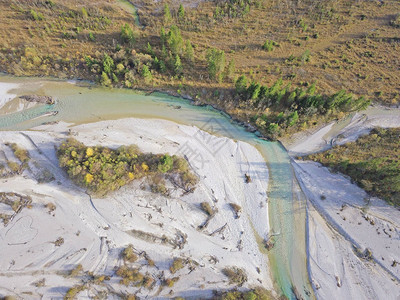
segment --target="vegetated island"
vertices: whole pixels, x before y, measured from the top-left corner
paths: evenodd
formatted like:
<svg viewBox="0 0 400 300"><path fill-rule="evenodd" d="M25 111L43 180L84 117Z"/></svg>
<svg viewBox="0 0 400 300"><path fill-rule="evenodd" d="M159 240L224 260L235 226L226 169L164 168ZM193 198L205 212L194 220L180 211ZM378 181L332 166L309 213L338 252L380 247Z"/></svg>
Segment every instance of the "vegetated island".
<svg viewBox="0 0 400 300"><path fill-rule="evenodd" d="M108 192L116 190L133 180L147 176L152 178L151 190L167 194L167 190L165 186L165 178L168 178L175 185L181 188L187 192L193 192L198 181L197 177L190 169L187 161L183 158L166 154L162 155L146 154L141 153L136 145L122 146L115 150L103 146L89 147L73 138L69 138L58 147L57 153L60 165L77 184L83 187L87 187L89 191L99 196L105 196Z"/></svg>

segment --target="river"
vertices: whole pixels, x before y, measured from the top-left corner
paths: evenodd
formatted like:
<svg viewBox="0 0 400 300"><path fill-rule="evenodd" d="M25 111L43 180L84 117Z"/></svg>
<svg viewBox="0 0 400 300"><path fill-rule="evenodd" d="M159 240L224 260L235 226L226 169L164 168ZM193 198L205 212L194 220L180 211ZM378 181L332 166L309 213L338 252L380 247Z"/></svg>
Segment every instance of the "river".
<svg viewBox="0 0 400 300"><path fill-rule="evenodd" d="M124 89L106 89L83 82L79 83L35 78L15 78L7 76L0 76L0 82L16 83L21 85L11 93L19 95L26 94L50 95L56 98L56 103L52 105L39 105L19 112L0 115L0 130L27 130L47 122L61 121L76 124L131 117L163 119L186 125L196 126L215 135L228 137L237 140L241 140L257 147L265 159L269 169L270 178L268 195L270 227L274 235L275 245L271 251L265 251L269 258L273 278L276 289L290 299L295 299L294 290L305 299L314 299L307 270L306 239L306 214L303 195L295 178L288 153L280 143L266 141L259 138L256 134L245 131L243 127L236 124L227 116L209 106L200 107L194 106L187 100L162 94L154 94L148 95L135 91Z"/></svg>

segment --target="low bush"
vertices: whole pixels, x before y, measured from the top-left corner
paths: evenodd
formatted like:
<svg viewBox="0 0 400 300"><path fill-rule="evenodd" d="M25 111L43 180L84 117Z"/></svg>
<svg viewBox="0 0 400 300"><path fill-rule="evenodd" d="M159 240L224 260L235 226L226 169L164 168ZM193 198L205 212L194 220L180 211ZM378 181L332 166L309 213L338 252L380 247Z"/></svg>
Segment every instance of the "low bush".
<svg viewBox="0 0 400 300"><path fill-rule="evenodd" d="M23 163L27 163L30 159L29 153L27 150L20 147L15 143L13 143L9 145L11 148L15 156Z"/></svg>
<svg viewBox="0 0 400 300"><path fill-rule="evenodd" d="M209 216L212 216L214 214L214 210L213 210L208 202L202 202L200 205L202 210Z"/></svg>
<svg viewBox="0 0 400 300"><path fill-rule="evenodd" d="M82 272L83 268L81 264L78 264L72 271L71 269L70 275L71 277L75 277L79 275Z"/></svg>
<svg viewBox="0 0 400 300"><path fill-rule="evenodd" d="M138 258L136 254L134 252L133 245L129 244L122 252L122 256L124 260L131 263L135 262Z"/></svg>
<svg viewBox="0 0 400 300"><path fill-rule="evenodd" d="M247 275L244 269L243 269L236 267L232 266L234 267L227 267L222 270L223 274L228 277L230 285L231 284L235 284L239 286L242 286L248 279Z"/></svg>
<svg viewBox="0 0 400 300"><path fill-rule="evenodd" d="M171 266L170 267L170 271L173 275L174 274L179 270L183 268L184 268L185 260L181 258L175 258L173 261Z"/></svg>

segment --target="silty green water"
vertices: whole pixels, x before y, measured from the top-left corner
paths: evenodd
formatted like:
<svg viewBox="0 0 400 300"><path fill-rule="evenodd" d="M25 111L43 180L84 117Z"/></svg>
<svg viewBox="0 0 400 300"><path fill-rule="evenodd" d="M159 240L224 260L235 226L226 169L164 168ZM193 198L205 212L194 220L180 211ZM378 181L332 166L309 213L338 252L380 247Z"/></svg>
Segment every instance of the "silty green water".
<svg viewBox="0 0 400 300"><path fill-rule="evenodd" d="M216 135L223 136L247 142L257 147L268 163L270 179L269 184L269 214L271 231L276 235L274 248L268 252L272 275L276 286L285 295L289 298L294 298L292 286L306 299L314 296L306 296L305 289L312 292L307 273L305 249L305 213L304 208L299 208L293 196L293 187L294 177L289 157L286 151L279 143L266 141L261 139L232 122L226 115L208 106L204 107L192 106L189 101L163 94L156 94L148 95L124 89L106 89L89 85L81 86L66 82L32 79L27 78L18 79L7 77L0 77L0 81L24 83L24 89L12 91L16 94L38 94L51 95L57 99L56 105L43 105L21 112L0 116L0 130L27 130L46 122L61 121L78 124L131 117L164 119L187 125L194 125ZM50 114L57 111L56 115Z"/></svg>

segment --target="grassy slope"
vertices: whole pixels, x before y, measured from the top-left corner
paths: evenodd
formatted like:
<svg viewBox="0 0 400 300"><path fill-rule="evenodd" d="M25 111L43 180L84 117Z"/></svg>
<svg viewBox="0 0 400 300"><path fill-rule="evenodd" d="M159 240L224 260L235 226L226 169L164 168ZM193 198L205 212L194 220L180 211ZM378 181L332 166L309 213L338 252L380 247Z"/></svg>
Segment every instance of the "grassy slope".
<svg viewBox="0 0 400 300"><path fill-rule="evenodd" d="M208 79L204 57L206 49L212 46L225 50L228 59L235 58L238 74L246 74L262 83L270 84L280 77L292 79L295 84L316 82L322 91L333 92L343 88L358 95L364 95L389 104L398 103L400 75L398 71L400 64L399 28L389 25L396 12L400 13L400 3L396 1L385 1L385 6L373 1L324 1L325 5L318 8L314 1L301 1L299 5L292 1L266 1L259 7L254 6L245 17L215 22L212 16L216 4L202 1L196 9L186 8L186 21L179 24L184 38L190 39L195 46L195 64L184 63L184 82L170 76L158 75L152 84L169 89L175 89L181 84L193 94L200 91L203 99L211 98L216 88L223 90L232 88L232 82L216 83ZM0 1L0 20L1 69L13 74L46 75L95 78L81 69L84 55L96 56L114 50L117 43L121 43L119 36L121 25L125 23L134 24L134 18L124 11L112 0L100 0L95 3L87 0L60 1L54 0L55 6L49 8L45 0L23 1ZM138 51L143 50L148 42L159 44L159 34L162 23L162 4L149 1L136 0L142 22L147 25L144 29L136 28L138 39L134 48ZM307 50L311 52L311 60L307 63L291 63L286 61L290 55L298 57ZM277 42L281 45L270 53L260 49L266 38ZM27 47L33 48L48 66L44 67L38 61L32 62L28 56L35 56L22 50ZM40 21L33 20L29 13L31 9L43 13L44 19ZM90 13L87 19L80 16L83 6ZM79 26L81 30L76 39L66 37L75 33ZM172 15L176 14L177 6L176 1L171 4ZM106 16L110 21L109 26L100 20ZM72 10L78 17L65 17ZM88 37L90 32L95 36L95 42ZM304 26L298 24L302 18ZM243 109L237 113L246 113Z"/></svg>
<svg viewBox="0 0 400 300"><path fill-rule="evenodd" d="M355 142L349 143L342 146L338 146L325 152L311 155L306 158L322 163L330 167L334 170L348 175L364 189L374 195L382 198L392 205L400 206L400 128L394 129L375 129L368 135L362 136Z"/></svg>

